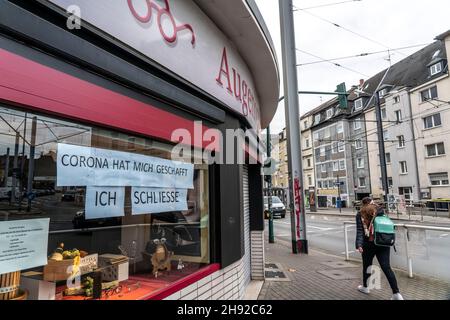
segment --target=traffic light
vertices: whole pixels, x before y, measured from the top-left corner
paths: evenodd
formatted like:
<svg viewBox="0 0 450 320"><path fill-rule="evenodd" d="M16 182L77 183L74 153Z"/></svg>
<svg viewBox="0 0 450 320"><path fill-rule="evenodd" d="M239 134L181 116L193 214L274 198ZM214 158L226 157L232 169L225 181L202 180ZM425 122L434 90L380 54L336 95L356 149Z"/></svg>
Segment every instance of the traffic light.
<svg viewBox="0 0 450 320"><path fill-rule="evenodd" d="M339 108L343 109L347 109L348 107L348 102L347 98L348 96L346 88L345 82L338 85L337 86L336 92L340 93L338 94Z"/></svg>

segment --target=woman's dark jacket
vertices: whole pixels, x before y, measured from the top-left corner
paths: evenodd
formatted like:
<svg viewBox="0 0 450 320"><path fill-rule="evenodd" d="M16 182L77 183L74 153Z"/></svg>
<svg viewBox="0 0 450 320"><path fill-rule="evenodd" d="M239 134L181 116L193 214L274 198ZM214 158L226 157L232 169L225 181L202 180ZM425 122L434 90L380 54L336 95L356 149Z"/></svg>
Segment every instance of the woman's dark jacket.
<svg viewBox="0 0 450 320"><path fill-rule="evenodd" d="M355 248L358 249L359 247L363 247L364 242L368 242L368 237L365 236L364 228L361 217L361 213L359 211L356 216L356 235ZM378 208L377 211L376 216L383 216L385 213L383 208Z"/></svg>

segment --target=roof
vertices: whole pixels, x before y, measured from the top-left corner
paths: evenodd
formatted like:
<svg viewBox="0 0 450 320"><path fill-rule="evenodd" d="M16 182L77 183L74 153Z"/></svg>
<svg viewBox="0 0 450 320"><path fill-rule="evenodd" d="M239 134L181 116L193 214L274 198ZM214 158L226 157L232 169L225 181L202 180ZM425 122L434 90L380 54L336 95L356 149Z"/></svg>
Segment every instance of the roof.
<svg viewBox="0 0 450 320"><path fill-rule="evenodd" d="M413 88L421 85L431 80L440 76L439 74L431 77L428 71L428 66L433 63L447 59L445 42L440 40L450 35L450 30L445 33L437 37L438 40L391 66L383 82L381 82L388 69L385 69L364 82L362 89L366 94L356 95L353 88L348 91L349 95L348 100L354 100L362 96L366 96L371 97L378 87L384 87L401 88L408 87ZM301 117L301 120L309 114L317 113L337 103L338 99L336 97L320 105ZM374 98L371 102L374 103Z"/></svg>

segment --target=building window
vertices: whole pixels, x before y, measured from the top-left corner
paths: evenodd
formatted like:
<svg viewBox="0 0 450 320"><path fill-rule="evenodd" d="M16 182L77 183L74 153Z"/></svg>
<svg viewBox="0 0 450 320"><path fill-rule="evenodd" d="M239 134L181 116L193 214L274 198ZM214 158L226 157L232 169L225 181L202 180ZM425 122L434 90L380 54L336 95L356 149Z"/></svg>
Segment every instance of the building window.
<svg viewBox="0 0 450 320"><path fill-rule="evenodd" d="M433 186L445 185L449 185L449 182L448 173L444 172L446 173L435 173L429 174L430 184Z"/></svg>
<svg viewBox="0 0 450 320"><path fill-rule="evenodd" d="M308 185L311 186L313 185L312 180L312 176L310 175L308 175Z"/></svg>
<svg viewBox="0 0 450 320"><path fill-rule="evenodd" d="M322 173L326 173L327 171L326 164L322 164L321 167L321 171Z"/></svg>
<svg viewBox="0 0 450 320"><path fill-rule="evenodd" d="M339 133L343 133L344 129L343 127L343 123L338 123L337 127L337 131L338 135Z"/></svg>
<svg viewBox="0 0 450 320"><path fill-rule="evenodd" d="M363 147L362 142L363 141L359 139L355 141L355 149L362 149Z"/></svg>
<svg viewBox="0 0 450 320"><path fill-rule="evenodd" d="M445 155L445 147L443 142L442 142L434 144L426 145L427 157L432 157L436 156Z"/></svg>
<svg viewBox="0 0 450 320"><path fill-rule="evenodd" d="M386 153L385 156L386 162L387 164L391 163L391 154L390 153Z"/></svg>
<svg viewBox="0 0 450 320"><path fill-rule="evenodd" d="M325 128L323 132L324 132L324 138L330 138L331 135L330 128Z"/></svg>
<svg viewBox="0 0 450 320"><path fill-rule="evenodd" d="M379 94L380 98L384 97L388 92L388 90L386 87L384 90L383 88L380 92L379 90Z"/></svg>
<svg viewBox="0 0 450 320"><path fill-rule="evenodd" d="M402 161L398 163L400 164L400 170L401 174L407 174L408 172L407 163L406 161Z"/></svg>
<svg viewBox="0 0 450 320"><path fill-rule="evenodd" d="M401 122L402 120L402 115L401 110L397 110L396 112L395 110L395 114L396 120L397 122Z"/></svg>
<svg viewBox="0 0 450 320"><path fill-rule="evenodd" d="M427 129L428 129L440 126L442 125L440 113L436 114L423 118L424 124L424 128Z"/></svg>
<svg viewBox="0 0 450 320"><path fill-rule="evenodd" d="M325 148L326 147L320 147L320 156L325 156L325 150L326 152Z"/></svg>
<svg viewBox="0 0 450 320"><path fill-rule="evenodd" d="M317 184L318 188L322 188L322 181L318 181Z"/></svg>
<svg viewBox="0 0 450 320"><path fill-rule="evenodd" d="M364 158L358 158L357 161L357 168L359 169L363 169L365 164L364 163Z"/></svg>
<svg viewBox="0 0 450 320"><path fill-rule="evenodd" d="M311 166L311 160L309 157L307 160L307 167L310 168Z"/></svg>
<svg viewBox="0 0 450 320"><path fill-rule="evenodd" d="M314 132L313 136L314 140L314 141L318 141L319 139L319 133L318 132Z"/></svg>
<svg viewBox="0 0 450 320"><path fill-rule="evenodd" d="M383 137L385 141L389 140L389 134L388 130L383 130Z"/></svg>
<svg viewBox="0 0 450 320"><path fill-rule="evenodd" d="M333 109L331 108L327 110L326 113L326 119L330 119L333 115Z"/></svg>
<svg viewBox="0 0 450 320"><path fill-rule="evenodd" d="M333 171L339 171L339 161L334 161L333 164Z"/></svg>
<svg viewBox="0 0 450 320"><path fill-rule="evenodd" d="M433 76L441 72L442 72L442 63L440 62L435 64L431 66L430 67L430 75Z"/></svg>
<svg viewBox="0 0 450 320"><path fill-rule="evenodd" d="M436 86L435 86L420 92L421 96L421 97L422 102L426 102L425 101L434 99L438 97L437 88Z"/></svg>
<svg viewBox="0 0 450 320"><path fill-rule="evenodd" d="M308 127L308 122L306 119L303 124L304 124L304 129L307 129Z"/></svg>
<svg viewBox="0 0 450 320"><path fill-rule="evenodd" d="M392 177L388 177L388 188L392 188L393 186L393 178Z"/></svg>
<svg viewBox="0 0 450 320"><path fill-rule="evenodd" d="M401 136L397 136L397 141L398 143L397 148L404 148L405 146L405 140L403 135L399 135Z"/></svg>
<svg viewBox="0 0 450 320"><path fill-rule="evenodd" d="M305 147L308 148L310 147L309 137L305 139Z"/></svg>
<svg viewBox="0 0 450 320"><path fill-rule="evenodd" d="M332 154L336 154L338 151L338 142L333 142L332 145Z"/></svg>
<svg viewBox="0 0 450 320"><path fill-rule="evenodd" d="M355 112L356 111L361 110L363 107L363 102L362 97L361 99L355 100L354 105Z"/></svg>
<svg viewBox="0 0 450 320"><path fill-rule="evenodd" d="M320 118L321 120L320 114L316 114L314 118L314 120L315 124L321 123L320 122Z"/></svg>
<svg viewBox="0 0 450 320"><path fill-rule="evenodd" d="M358 130L361 129L361 119L359 118L357 119L355 119L354 124L354 130Z"/></svg>
<svg viewBox="0 0 450 320"><path fill-rule="evenodd" d="M338 142L338 150L339 152L343 152L345 149L345 143L341 141L342 142Z"/></svg>
<svg viewBox="0 0 450 320"><path fill-rule="evenodd" d="M346 168L345 160L340 160L339 163L339 169L341 170L345 170Z"/></svg>
<svg viewBox="0 0 450 320"><path fill-rule="evenodd" d="M387 108L382 108L381 111L381 116L383 120L387 118L386 109Z"/></svg>
<svg viewBox="0 0 450 320"><path fill-rule="evenodd" d="M393 98L394 104L396 104L400 102L400 98L401 97L397 96Z"/></svg>
<svg viewBox="0 0 450 320"><path fill-rule="evenodd" d="M366 186L366 179L364 177L360 177L359 180L359 187L361 188L365 188Z"/></svg>

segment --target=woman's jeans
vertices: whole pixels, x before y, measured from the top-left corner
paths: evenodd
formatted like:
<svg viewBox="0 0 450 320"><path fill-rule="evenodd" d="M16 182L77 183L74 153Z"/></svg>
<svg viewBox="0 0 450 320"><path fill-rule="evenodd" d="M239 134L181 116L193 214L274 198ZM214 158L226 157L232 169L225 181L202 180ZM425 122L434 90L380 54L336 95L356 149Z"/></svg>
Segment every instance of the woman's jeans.
<svg viewBox="0 0 450 320"><path fill-rule="evenodd" d="M362 258L363 262L363 283L364 287L367 287L367 281L371 275L370 273L367 273L367 269L373 264L373 260L374 256L376 256L382 270L387 278L393 293L399 293L397 282L395 275L390 266L390 247L377 246L371 241L364 241L363 248Z"/></svg>

